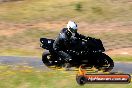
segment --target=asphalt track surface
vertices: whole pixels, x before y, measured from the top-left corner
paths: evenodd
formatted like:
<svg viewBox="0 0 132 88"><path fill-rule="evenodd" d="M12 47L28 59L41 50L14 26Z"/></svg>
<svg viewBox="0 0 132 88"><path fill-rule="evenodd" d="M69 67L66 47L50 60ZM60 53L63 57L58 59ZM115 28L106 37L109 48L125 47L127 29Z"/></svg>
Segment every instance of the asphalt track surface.
<svg viewBox="0 0 132 88"><path fill-rule="evenodd" d="M15 66L19 65L24 66L28 66L32 67L36 69L42 70L46 71L44 70L48 70L50 69L46 67L43 63L41 59L42 58L34 57L24 57L10 56L0 56L0 64L3 65L8 65ZM114 72L119 72L128 73L132 73L132 62L115 62L115 65L113 70L111 71Z"/></svg>

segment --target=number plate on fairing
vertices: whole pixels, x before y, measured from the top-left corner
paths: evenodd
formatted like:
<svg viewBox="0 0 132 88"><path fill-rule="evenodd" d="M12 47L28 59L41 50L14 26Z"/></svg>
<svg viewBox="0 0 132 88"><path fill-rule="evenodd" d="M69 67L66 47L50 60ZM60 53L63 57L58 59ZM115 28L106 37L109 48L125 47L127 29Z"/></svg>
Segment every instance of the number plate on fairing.
<svg viewBox="0 0 132 88"><path fill-rule="evenodd" d="M48 40L48 43L51 43L51 40Z"/></svg>

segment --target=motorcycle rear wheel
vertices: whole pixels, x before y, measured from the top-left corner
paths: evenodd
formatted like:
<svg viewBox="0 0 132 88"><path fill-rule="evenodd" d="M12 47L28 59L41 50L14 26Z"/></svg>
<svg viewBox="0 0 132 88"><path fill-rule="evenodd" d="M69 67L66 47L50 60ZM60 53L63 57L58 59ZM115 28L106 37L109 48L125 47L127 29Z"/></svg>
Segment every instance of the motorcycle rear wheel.
<svg viewBox="0 0 132 88"><path fill-rule="evenodd" d="M43 52L42 56L42 60L44 64L48 67L55 67L55 63L53 61L55 60L53 60L49 51L44 51L46 52Z"/></svg>

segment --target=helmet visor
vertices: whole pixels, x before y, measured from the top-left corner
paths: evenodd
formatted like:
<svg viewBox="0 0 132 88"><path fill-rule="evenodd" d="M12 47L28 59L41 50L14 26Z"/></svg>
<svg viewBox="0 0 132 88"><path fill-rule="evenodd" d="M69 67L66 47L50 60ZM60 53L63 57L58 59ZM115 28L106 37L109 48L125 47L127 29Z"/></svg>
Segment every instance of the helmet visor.
<svg viewBox="0 0 132 88"><path fill-rule="evenodd" d="M77 31L77 29L69 28L72 33L76 33Z"/></svg>

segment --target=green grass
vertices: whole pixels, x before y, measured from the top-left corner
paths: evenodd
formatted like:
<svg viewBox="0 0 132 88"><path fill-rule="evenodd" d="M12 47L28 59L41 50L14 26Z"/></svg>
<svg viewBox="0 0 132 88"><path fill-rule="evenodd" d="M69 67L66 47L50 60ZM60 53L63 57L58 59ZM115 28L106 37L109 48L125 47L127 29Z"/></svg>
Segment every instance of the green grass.
<svg viewBox="0 0 132 88"><path fill-rule="evenodd" d="M66 72L62 71L42 71L36 70L30 67L15 66L15 67L10 66L0 65L0 88L121 88L119 87L126 88L132 88L132 83L128 84L87 84L83 86L78 85L76 82L75 77L77 72L73 72L69 71Z"/></svg>
<svg viewBox="0 0 132 88"><path fill-rule="evenodd" d="M69 0L71 1L63 0L55 0L57 1L49 0L23 0L23 1L0 3L0 20L2 21L17 22L24 22L43 21L56 21L72 19L78 21L96 22L111 21L111 22L116 21L131 21L132 13L131 11L132 9L131 3L127 0L115 0L117 1L109 0Z"/></svg>
<svg viewBox="0 0 132 88"><path fill-rule="evenodd" d="M117 55L119 56L112 56L112 58L114 61L118 61L127 62L125 61L129 62L132 62L132 56L128 55L119 55L121 56Z"/></svg>
<svg viewBox="0 0 132 88"><path fill-rule="evenodd" d="M26 49L14 48L13 49L11 48L8 49L6 49L0 50L0 55L3 56L38 56L38 57L42 55L42 51L38 50L33 50L35 51Z"/></svg>

